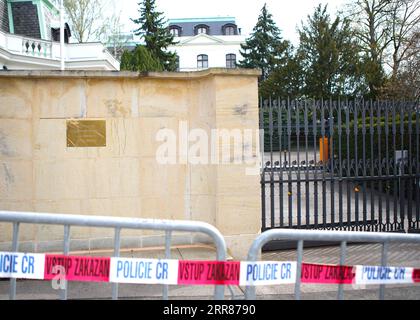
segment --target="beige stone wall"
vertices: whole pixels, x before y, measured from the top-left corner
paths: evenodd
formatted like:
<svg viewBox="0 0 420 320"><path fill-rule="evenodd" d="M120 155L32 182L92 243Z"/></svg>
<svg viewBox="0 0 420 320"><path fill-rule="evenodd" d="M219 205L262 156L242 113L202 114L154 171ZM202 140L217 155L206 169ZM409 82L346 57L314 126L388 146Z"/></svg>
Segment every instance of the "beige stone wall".
<svg viewBox="0 0 420 320"><path fill-rule="evenodd" d="M9 72L0 74L0 210L34 211L38 212L204 221L216 226L226 238L231 252L237 257L244 257L250 243L260 231L260 192L258 175L245 175L246 165L224 164L193 165L189 164L159 165L154 157L160 144L155 138L159 129L168 128L178 132L180 121L187 121L189 129L202 128L210 135L211 129L258 129L257 72L240 70L227 71L215 69L196 73L155 73L140 77L133 73L66 72L62 74L48 72ZM70 119L106 119L107 146L102 148L68 148L66 144L66 122ZM62 244L63 227L23 225L19 240L30 249L38 251L54 250ZM112 246L113 231L87 228L72 228L72 249L92 249ZM123 245L132 246L155 245L163 240L151 232L123 231ZM11 238L11 226L0 222L0 243L7 245ZM175 243L192 242L194 238L175 237ZM258 140L252 145L254 156L258 155Z"/></svg>

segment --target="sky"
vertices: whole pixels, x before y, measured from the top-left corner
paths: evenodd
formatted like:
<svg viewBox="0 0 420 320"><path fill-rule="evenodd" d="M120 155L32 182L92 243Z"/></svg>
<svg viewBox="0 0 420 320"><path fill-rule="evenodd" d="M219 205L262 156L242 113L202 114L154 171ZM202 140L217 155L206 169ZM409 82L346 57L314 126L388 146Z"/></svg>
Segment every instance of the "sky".
<svg viewBox="0 0 420 320"><path fill-rule="evenodd" d="M333 14L351 0L209 0L205 1L195 0L155 0L159 11L163 12L167 19L176 18L189 18L227 16L232 16L236 18L236 22L239 28L242 28L242 34L248 35L252 30L256 23L261 9L266 2L268 9L272 15L277 25L281 30L283 38L292 41L295 45L298 41L298 36L296 31L296 27L301 25L301 21L306 19L308 15L313 13L314 9L319 3L328 4L330 13ZM114 5L116 12L121 12L121 22L124 22L124 31L129 32L135 29L135 25L129 19L138 17L138 2L141 0L116 0Z"/></svg>

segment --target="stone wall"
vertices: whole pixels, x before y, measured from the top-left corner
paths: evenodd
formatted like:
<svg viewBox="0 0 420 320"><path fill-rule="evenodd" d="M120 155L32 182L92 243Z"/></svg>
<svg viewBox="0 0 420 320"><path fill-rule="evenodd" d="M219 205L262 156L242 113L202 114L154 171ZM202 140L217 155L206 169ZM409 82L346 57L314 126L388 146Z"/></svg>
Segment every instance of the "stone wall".
<svg viewBox="0 0 420 320"><path fill-rule="evenodd" d="M162 142L155 141L157 132L162 129L171 129L178 134L180 125L185 122L190 129L203 129L210 137L212 129L258 129L258 100L257 85L258 71L211 69L194 73L152 73L143 77L135 73L69 72L5 72L0 74L0 210L12 210L92 215L204 221L216 226L225 236L231 253L238 258L244 258L251 242L260 231L260 196L259 175L246 175L247 164L192 164L188 161L162 165L156 159L156 153ZM106 147L82 148L68 148L66 142L66 122L70 119L106 120ZM60 250L62 245L63 227L42 226L36 227L25 225L20 239L27 250L43 251ZM72 228L71 250L85 250L112 248L113 231L88 228ZM162 233L124 231L122 244L127 248L162 244ZM11 238L11 226L0 222L0 242L7 246ZM175 243L189 244L194 240L207 241L202 237L174 235ZM256 162L258 153L258 140L251 146Z"/></svg>

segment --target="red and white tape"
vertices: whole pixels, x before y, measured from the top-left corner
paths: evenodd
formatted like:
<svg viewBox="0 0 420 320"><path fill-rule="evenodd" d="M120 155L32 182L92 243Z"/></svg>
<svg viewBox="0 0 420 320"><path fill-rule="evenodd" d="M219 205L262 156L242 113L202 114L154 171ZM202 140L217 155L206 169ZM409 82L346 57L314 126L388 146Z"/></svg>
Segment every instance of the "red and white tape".
<svg viewBox="0 0 420 320"><path fill-rule="evenodd" d="M247 262L189 261L125 258L95 257L72 256L41 254L0 252L0 278L34 279L39 280L65 279L69 281L125 283L136 284L198 285L226 285L255 286L292 284L296 282L297 272L297 262L266 261L260 262ZM354 266L348 266L309 264L303 263L301 270L301 282L316 284L405 284L420 283L420 269L400 267Z"/></svg>

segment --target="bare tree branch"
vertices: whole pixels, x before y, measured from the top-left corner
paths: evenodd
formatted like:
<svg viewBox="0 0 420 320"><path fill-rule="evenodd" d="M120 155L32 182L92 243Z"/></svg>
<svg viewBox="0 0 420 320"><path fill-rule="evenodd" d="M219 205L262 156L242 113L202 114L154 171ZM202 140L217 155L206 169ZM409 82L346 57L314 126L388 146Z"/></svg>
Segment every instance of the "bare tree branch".
<svg viewBox="0 0 420 320"><path fill-rule="evenodd" d="M64 0L64 5L69 18L73 36L74 36L77 41L81 43L91 41L98 41L104 33L105 27L105 21L103 13L105 6L110 2L106 0Z"/></svg>

